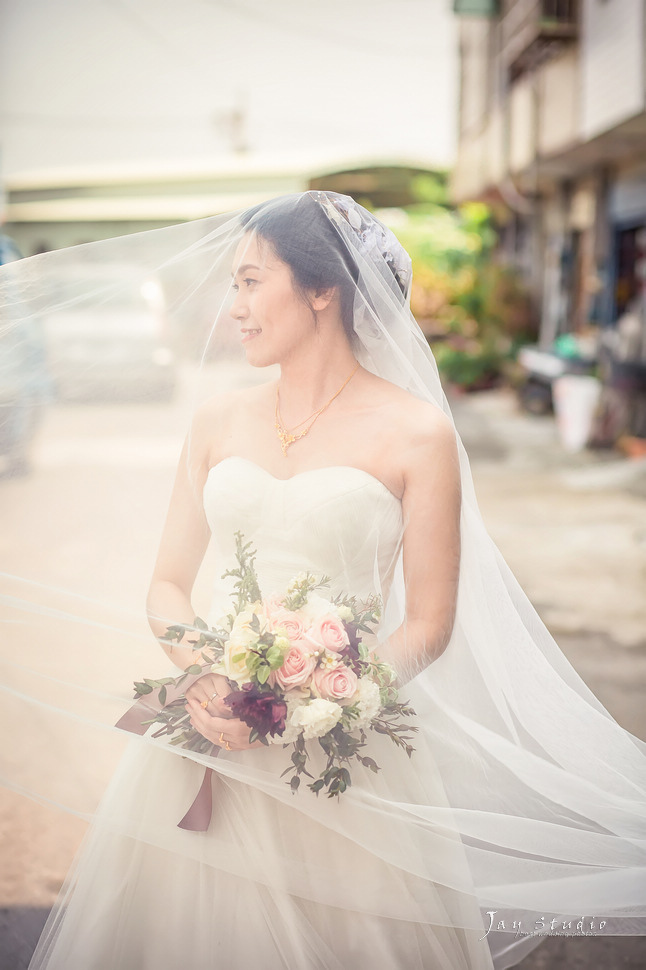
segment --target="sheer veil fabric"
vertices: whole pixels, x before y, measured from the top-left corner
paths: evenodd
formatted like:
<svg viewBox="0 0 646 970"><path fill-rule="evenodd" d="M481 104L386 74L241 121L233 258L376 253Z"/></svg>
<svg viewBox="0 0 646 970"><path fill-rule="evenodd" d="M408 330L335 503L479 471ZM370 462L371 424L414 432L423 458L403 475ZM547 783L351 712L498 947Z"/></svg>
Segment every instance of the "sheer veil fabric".
<svg viewBox="0 0 646 970"><path fill-rule="evenodd" d="M412 644L394 660L404 696L416 710L415 750L410 761L383 736L370 736L380 773L353 768L353 785L338 802L291 790L280 775L287 758L281 745L208 757L115 726L132 703L132 680L180 673L159 648L147 624L143 599L148 577L137 577L128 593L113 572L128 574L128 555L146 508L112 510L114 530L102 549L90 548L93 518L105 510L71 503L59 492L55 460L46 468L48 507L27 508L24 533L55 517L73 555L88 558L82 581L26 557L20 571L2 575L2 745L0 777L14 791L94 820L34 957L32 967L180 966L335 967L475 968L512 966L548 933L646 935L646 745L615 722L569 664L488 535L476 499L468 458L455 427L431 351L409 308L411 261L388 229L349 197L314 191L268 201L252 210L35 256L0 268L2 370L8 375L13 359L42 351L53 384L71 343L95 337L107 318L123 320L126 296L135 292L159 309L184 353L196 359L192 411L218 390L242 394L264 377L247 362L231 312L231 275L245 260L247 242L280 224L294 249L326 260L352 331L352 353L365 369L409 393L411 410L421 401L439 410L455 436L461 491L459 570L449 644L433 662ZM211 528L206 617L211 624L229 610L236 529L254 543L262 594L280 591L299 570L327 573L333 591L380 595L384 606L376 643L386 649L395 630L406 629L407 589L404 561L407 522L399 498L357 461L338 461L326 451L308 471L280 480L254 455L230 449L199 483L193 460L194 415L188 414L181 463ZM213 818L203 833L177 827L205 778L204 768L212 769ZM104 375L98 361L66 382L91 387ZM96 764L116 766L106 792ZM119 404L117 379L103 388L104 399ZM433 584L437 550L429 549L428 584ZM20 407L23 387L8 404ZM146 449L136 456L145 474ZM92 476L79 487L91 495Z"/></svg>

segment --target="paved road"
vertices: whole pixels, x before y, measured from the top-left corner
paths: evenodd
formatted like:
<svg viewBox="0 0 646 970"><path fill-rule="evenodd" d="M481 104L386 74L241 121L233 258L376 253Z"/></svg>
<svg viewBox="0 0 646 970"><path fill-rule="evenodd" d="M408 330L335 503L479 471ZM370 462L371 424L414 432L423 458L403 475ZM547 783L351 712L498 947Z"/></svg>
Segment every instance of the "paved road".
<svg viewBox="0 0 646 970"><path fill-rule="evenodd" d="M646 738L643 692L646 681L646 606L641 595L646 568L646 502L638 467L628 469L626 463L564 454L550 419L531 419L518 414L509 395L494 392L454 400L454 412L472 463L481 511L496 542L567 656L613 715L636 736ZM144 595L189 410L194 377L187 372L185 392L171 405L73 406L53 408L37 453L34 473L24 481L0 480L0 555L6 571L29 574L35 563L51 583L82 587L87 569L100 570L107 598L129 598L137 609ZM85 830L85 823L0 791L0 834L3 860L0 893L0 970L20 970L25 967L46 915ZM643 968L646 964L646 946L638 939L554 939L548 940L522 963L523 968ZM115 528L134 535L118 572L102 563L96 554L113 538ZM73 510L78 529L68 529L65 516L51 516L52 509ZM223 376L210 374L214 386L223 386Z"/></svg>

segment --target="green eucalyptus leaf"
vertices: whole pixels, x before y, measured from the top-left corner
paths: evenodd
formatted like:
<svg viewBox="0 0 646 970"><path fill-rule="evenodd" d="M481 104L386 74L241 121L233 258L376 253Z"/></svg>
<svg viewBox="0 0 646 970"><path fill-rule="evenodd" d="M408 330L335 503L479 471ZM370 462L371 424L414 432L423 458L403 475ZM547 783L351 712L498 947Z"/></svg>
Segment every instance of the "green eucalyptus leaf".
<svg viewBox="0 0 646 970"><path fill-rule="evenodd" d="M261 684L265 684L267 682L270 672L270 667L266 664L262 664L264 665L259 666L256 674L258 682Z"/></svg>
<svg viewBox="0 0 646 970"><path fill-rule="evenodd" d="M277 669L282 665L284 657L283 652L278 646L271 646L267 652L266 657L272 669Z"/></svg>

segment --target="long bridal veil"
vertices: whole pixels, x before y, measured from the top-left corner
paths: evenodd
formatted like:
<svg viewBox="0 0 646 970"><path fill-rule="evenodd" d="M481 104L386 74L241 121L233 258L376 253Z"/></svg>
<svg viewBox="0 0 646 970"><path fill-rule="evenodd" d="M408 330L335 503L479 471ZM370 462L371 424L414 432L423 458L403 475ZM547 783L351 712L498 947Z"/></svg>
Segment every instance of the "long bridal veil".
<svg viewBox="0 0 646 970"><path fill-rule="evenodd" d="M2 783L30 797L92 819L108 773L126 750L163 749L167 758L183 758L286 806L345 837L400 880L394 893L364 872L340 885L332 863L314 851L297 861L280 839L236 856L220 841L213 865L307 899L380 916L485 931L498 967L510 966L535 932L646 934L646 745L617 724L568 663L491 539L479 511L467 455L456 430L462 490L460 571L455 620L449 646L433 664L419 662L399 671L419 729L411 762L373 738L383 762L381 775L354 785L337 805L303 790L294 796L279 774L251 760L214 757L168 746L163 738L135 737L115 726L132 702L132 680L168 675L168 664L147 625L144 604L155 548L141 551L142 538L161 530L160 510L169 493L169 478L156 465L168 439L157 442L156 396L170 383L176 359L185 394L168 421L181 412L187 435L182 457L192 475L190 418L204 397L266 379L246 363L230 313L232 268L244 258L244 240L272 219L293 227L291 244L302 251L315 245L307 227L316 224L334 244L332 273L343 296L356 357L367 369L437 407L452 420L432 353L409 308L410 262L392 234L353 200L332 193L311 192L268 201L258 208L35 256L0 268L2 416L5 431L33 418L35 398L46 398L35 445L36 475L4 482L19 540L1 576ZM136 839L195 858L205 856L202 837L139 818L137 799L111 798L102 804L103 823ZM381 641L406 622L406 595L401 550L387 571L377 559L380 522L362 550L374 558L374 589L384 600ZM124 386L140 399L132 408L137 431L127 440L129 474L146 480L136 503L125 480L117 494L106 496L100 477L116 461L114 425L124 412ZM206 557L196 612L207 615L208 588L229 565ZM54 533L61 555L42 557L40 537ZM195 794L190 783L171 798L187 808ZM133 569L144 557L150 570Z"/></svg>

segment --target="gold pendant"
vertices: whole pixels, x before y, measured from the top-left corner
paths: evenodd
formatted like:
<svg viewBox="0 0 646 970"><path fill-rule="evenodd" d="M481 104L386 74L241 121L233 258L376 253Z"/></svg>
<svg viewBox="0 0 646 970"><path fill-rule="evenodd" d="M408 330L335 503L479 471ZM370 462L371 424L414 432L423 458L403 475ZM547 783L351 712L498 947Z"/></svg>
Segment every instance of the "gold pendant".
<svg viewBox="0 0 646 970"><path fill-rule="evenodd" d="M332 402L340 393L350 380L359 367L359 360L352 372L338 391L328 401L306 420L311 420L309 425L303 430L294 436L280 425L279 396L278 385L276 389L275 420L275 428L281 443L283 454L287 458L287 448L292 444L306 435L318 417ZM299 422L300 425L305 422Z"/></svg>
<svg viewBox="0 0 646 970"><path fill-rule="evenodd" d="M287 457L287 449L296 439L296 437L284 431L276 425L276 429L281 442L282 451L284 456Z"/></svg>

